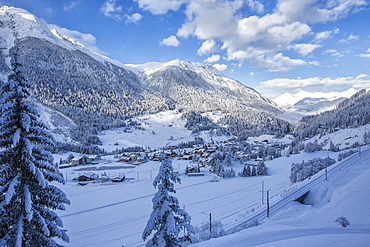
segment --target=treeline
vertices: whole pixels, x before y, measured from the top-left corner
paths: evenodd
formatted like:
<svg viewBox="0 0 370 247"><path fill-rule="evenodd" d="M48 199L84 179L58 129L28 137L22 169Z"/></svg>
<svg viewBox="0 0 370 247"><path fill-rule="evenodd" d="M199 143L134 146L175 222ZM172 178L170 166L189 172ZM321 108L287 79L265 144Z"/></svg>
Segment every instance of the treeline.
<svg viewBox="0 0 370 247"><path fill-rule="evenodd" d="M335 160L329 157L325 158L315 158L311 160L305 161L307 162L303 161L300 163L293 163L291 166L290 181L293 183L299 182L304 180L314 175L323 169L330 166L336 162Z"/></svg>
<svg viewBox="0 0 370 247"><path fill-rule="evenodd" d="M313 115L304 117L298 124L294 131L294 134L299 140L303 140L305 138L310 138L316 135L321 135L333 132L338 129L342 129L350 127L356 127L364 125L370 123L370 91L368 92L364 89L355 94L350 98L342 102L333 110L321 113L317 115Z"/></svg>

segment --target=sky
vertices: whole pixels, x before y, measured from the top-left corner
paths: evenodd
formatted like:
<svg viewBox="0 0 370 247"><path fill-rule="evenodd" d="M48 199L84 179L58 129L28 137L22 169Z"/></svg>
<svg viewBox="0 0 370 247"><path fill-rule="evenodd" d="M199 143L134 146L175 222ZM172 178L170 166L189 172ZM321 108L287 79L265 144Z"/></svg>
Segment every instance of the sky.
<svg viewBox="0 0 370 247"><path fill-rule="evenodd" d="M23 8L45 21L62 34L73 38L83 44L100 53L125 64L139 64L156 61L165 62L175 59L212 64L227 76L255 89L269 98L273 99L285 92L296 92L300 90L311 92L341 92L355 89L370 88L370 0L328 0L324 1L310 0L179 0L12 0L0 0L0 6L5 5Z"/></svg>

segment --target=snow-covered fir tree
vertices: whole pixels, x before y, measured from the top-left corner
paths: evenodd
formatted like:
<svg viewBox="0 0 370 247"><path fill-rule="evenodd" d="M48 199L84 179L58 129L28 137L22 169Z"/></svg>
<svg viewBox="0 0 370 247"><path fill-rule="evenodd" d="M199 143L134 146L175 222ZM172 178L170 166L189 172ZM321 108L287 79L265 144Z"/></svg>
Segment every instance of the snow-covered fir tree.
<svg viewBox="0 0 370 247"><path fill-rule="evenodd" d="M1 86L0 93L1 97L0 104L0 180L0 246L32 247L51 246L61 246L53 239L57 237L68 243L69 240L61 220L53 210L65 210L64 204L70 203L63 191L57 187L48 183L53 181L64 183L63 177L59 175L58 170L53 164L53 157L42 146L53 145L53 139L45 124L38 120L39 116L37 110L30 101L30 94L33 87L21 70L22 66L18 61L18 56L15 52L12 64L12 72L8 77L8 81Z"/></svg>
<svg viewBox="0 0 370 247"><path fill-rule="evenodd" d="M252 166L251 175L253 176L257 176L257 172L256 165L254 165Z"/></svg>
<svg viewBox="0 0 370 247"><path fill-rule="evenodd" d="M194 227L190 224L191 218L186 211L179 207L179 200L175 197L168 194L171 193L175 193L174 184L175 182L181 183L181 179L173 170L172 161L169 159L163 159L159 172L152 185L159 190L158 191L152 200L153 204L153 210L142 235L144 241L150 237L152 238L146 243L146 246L166 247L168 246L175 247L185 246L191 243L191 236L194 232Z"/></svg>
<svg viewBox="0 0 370 247"><path fill-rule="evenodd" d="M257 165L257 175L267 175L267 168L264 162L265 161L260 161Z"/></svg>

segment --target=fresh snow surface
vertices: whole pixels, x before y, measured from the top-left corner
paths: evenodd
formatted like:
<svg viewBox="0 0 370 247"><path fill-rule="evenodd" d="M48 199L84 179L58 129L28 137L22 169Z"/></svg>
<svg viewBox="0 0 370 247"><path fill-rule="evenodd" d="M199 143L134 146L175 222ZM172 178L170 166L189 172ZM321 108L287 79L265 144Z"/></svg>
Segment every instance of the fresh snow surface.
<svg viewBox="0 0 370 247"><path fill-rule="evenodd" d="M145 244L140 237L152 211L152 198L157 191L152 184L160 166L160 162L150 161L136 166L121 162L112 156L105 156L98 164L65 168L60 170L66 179L66 185L59 185L66 193L71 202L65 211L58 211L70 238L70 243L65 246L85 246L141 246ZM294 202L273 214L271 219L259 226L251 228L239 233L198 244L194 246L275 246L308 246L329 246L326 244L333 242L335 247L350 241L358 247L369 241L370 223L369 206L369 173L368 160L364 160L349 170L339 172L329 179L327 186L320 188L312 188L312 193L309 199L312 205L302 205ZM245 178L240 177L221 179L210 173L204 168L200 169L206 176L196 177L186 177L185 172L186 165L192 165L191 161L173 159L174 172L178 172L183 183L174 185L177 191L174 195L192 218L192 226L198 226L209 221L208 214L212 213L212 220L220 220L226 226L241 220L247 216L254 210L265 207L262 203L262 180L264 184L264 191L270 190L270 198L278 198L283 191L293 186L289 181L290 167L292 163L319 157L323 158L328 155L333 158L337 158L338 153L323 151L284 157L266 162L270 175ZM130 133L123 133L121 129L107 131L100 137L106 150L136 145L149 146L153 149L183 141L189 141L195 138L183 127L185 123L176 112L168 111L156 114L132 119L141 122L145 130L134 130ZM83 187L72 179L92 171L100 176L105 173L111 177L125 174L127 180L122 183L89 183ZM333 221L340 216L345 216L352 223L348 228L342 228ZM244 167L238 162L233 162L231 167L238 173ZM68 154L54 154L56 161L67 158ZM271 139L271 136L262 136L249 141ZM209 141L212 137L202 134ZM284 141L291 141L288 136ZM171 135L173 140L168 140Z"/></svg>
<svg viewBox="0 0 370 247"><path fill-rule="evenodd" d="M321 246L337 246L341 247L350 246L362 247L369 246L370 236L370 212L369 208L370 198L370 169L369 165L370 151L368 150L360 162L350 167L349 169L341 170L333 174L323 186L312 187L309 195L306 200L306 206L296 202L292 202L280 211L273 214L271 218L262 225L244 230L238 233L196 244L191 246L198 247L205 247L238 246L242 247L255 246L262 246L267 247L278 246L293 247L298 246L302 247ZM334 221L341 216L345 217L350 221L350 225L345 228L340 226Z"/></svg>
<svg viewBox="0 0 370 247"><path fill-rule="evenodd" d="M191 132L184 127L186 120L181 118L182 114L175 111L165 111L155 114L132 118L131 120L139 122L144 130L136 130L131 126L132 133L125 133L123 128L117 128L113 130L107 130L100 134L99 137L103 144L105 150L110 151L116 150L118 148L124 148L136 146L149 147L153 149L164 148L162 147L174 145L179 143L193 141L197 135L191 135ZM226 140L231 137L220 136L222 137L212 137L202 132L199 136L203 138L207 142L214 140ZM208 116L215 120L221 117L216 113Z"/></svg>
<svg viewBox="0 0 370 247"><path fill-rule="evenodd" d="M368 125L361 126L357 128L343 129L334 132L326 135L321 138L317 136L308 141L313 141L318 140L319 144L321 142L328 143L322 148L327 149L330 147L330 141L331 141L340 149L344 149L349 147L355 144L356 143L363 143L363 137L365 132L369 132L370 134L370 124L366 124Z"/></svg>

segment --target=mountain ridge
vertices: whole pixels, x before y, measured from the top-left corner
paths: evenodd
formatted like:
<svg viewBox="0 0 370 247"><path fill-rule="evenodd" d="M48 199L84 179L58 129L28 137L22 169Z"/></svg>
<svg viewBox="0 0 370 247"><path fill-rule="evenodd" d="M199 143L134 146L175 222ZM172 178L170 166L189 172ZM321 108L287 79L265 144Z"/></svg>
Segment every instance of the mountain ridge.
<svg viewBox="0 0 370 247"><path fill-rule="evenodd" d="M149 63L141 65L125 65L117 61L105 57L93 51L72 39L61 35L55 30L50 30L47 24L25 10L3 6L0 10L0 34L4 37L0 40L0 44L4 48L0 56L0 72L4 75L9 73L10 55L14 50L20 54L19 59L23 66L24 72L36 87L34 95L37 100L50 108L58 111L74 121L78 127L76 138L81 140L83 136L95 135L100 131L105 129L124 125L123 120L129 117L172 109L177 109L181 111L221 111L233 119L232 124L238 124L235 118L243 121L242 127L250 130L249 134L253 134L253 129L258 128L258 134L271 133L283 125L283 132L290 128L289 123L274 117L283 111L272 101L263 96L255 90L225 76L211 65L175 60L164 63ZM266 119L267 124L258 122L262 119ZM239 130L241 126L233 129Z"/></svg>

